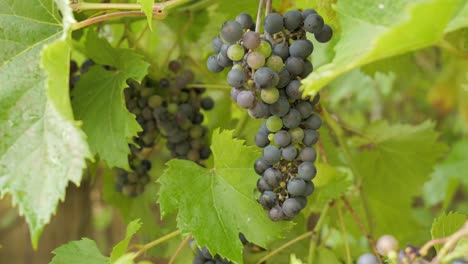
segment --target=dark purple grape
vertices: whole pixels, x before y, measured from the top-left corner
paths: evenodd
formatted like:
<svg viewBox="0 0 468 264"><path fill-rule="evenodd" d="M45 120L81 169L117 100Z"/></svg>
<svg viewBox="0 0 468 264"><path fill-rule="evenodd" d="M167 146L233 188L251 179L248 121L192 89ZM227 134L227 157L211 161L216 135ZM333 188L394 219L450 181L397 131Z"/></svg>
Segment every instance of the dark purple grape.
<svg viewBox="0 0 468 264"><path fill-rule="evenodd" d="M262 158L258 158L255 162L254 167L255 172L259 175L262 175L266 169L270 168L270 164L269 166Z"/></svg>
<svg viewBox="0 0 468 264"><path fill-rule="evenodd" d="M322 29L319 33L314 34L315 37L318 42L325 43L331 40L331 39L333 35L333 31L329 25L325 24L324 25Z"/></svg>
<svg viewBox="0 0 468 264"><path fill-rule="evenodd" d="M293 161L296 157L298 152L294 145L289 145L289 146L282 148L281 152L282 156L283 159L289 161Z"/></svg>
<svg viewBox="0 0 468 264"><path fill-rule="evenodd" d="M304 61L302 58L296 57L289 57L286 61L285 66L286 64L286 69L288 70L290 74L296 76L300 74L304 71ZM224 65L220 63L220 65L221 65L223 66ZM219 59L218 62L219 64Z"/></svg>
<svg viewBox="0 0 468 264"><path fill-rule="evenodd" d="M271 34L274 34L280 32L283 28L283 18L280 14L276 13L270 13L265 17L264 24L265 31Z"/></svg>
<svg viewBox="0 0 468 264"><path fill-rule="evenodd" d="M245 33L243 37L243 44L245 48L254 50L255 49L260 45L260 40L261 42L260 35L256 32L252 31L248 31L250 32Z"/></svg>
<svg viewBox="0 0 468 264"><path fill-rule="evenodd" d="M303 71L299 76L302 78L306 78L309 74L313 72L313 67L312 63L308 60L305 60L304 63L304 67Z"/></svg>
<svg viewBox="0 0 468 264"><path fill-rule="evenodd" d="M306 119L303 123L304 126L309 129L318 130L321 126L322 122L320 116L314 113L310 116L310 117Z"/></svg>
<svg viewBox="0 0 468 264"><path fill-rule="evenodd" d="M283 96L280 96L277 101L269 106L269 110L271 114L275 116L282 117L284 116L289 112L290 108L290 104L287 98Z"/></svg>
<svg viewBox="0 0 468 264"><path fill-rule="evenodd" d="M297 40L291 44L289 48L289 52L291 57L298 57L303 59L307 59L307 58L313 51L313 45L311 41L307 40Z"/></svg>
<svg viewBox="0 0 468 264"><path fill-rule="evenodd" d="M304 28L307 32L314 33L314 34L318 33L323 30L322 29L324 25L324 21L322 17L320 15L316 14L311 14L307 16L304 21Z"/></svg>
<svg viewBox="0 0 468 264"><path fill-rule="evenodd" d="M291 10L287 12L283 15L284 27L290 31L293 31L297 29L302 24L303 20L302 13L296 10Z"/></svg>
<svg viewBox="0 0 468 264"><path fill-rule="evenodd" d="M247 91L242 91L238 94L237 99L237 103L240 107L245 108L251 108L254 106L255 100L255 96L251 91L245 90Z"/></svg>
<svg viewBox="0 0 468 264"><path fill-rule="evenodd" d="M310 146L314 144L318 141L318 134L316 130L308 129L307 128L304 132L303 144L306 146Z"/></svg>
<svg viewBox="0 0 468 264"><path fill-rule="evenodd" d="M285 43L278 43L273 46L273 54L278 56L282 58L284 62L289 56L289 48L287 44Z"/></svg>
<svg viewBox="0 0 468 264"><path fill-rule="evenodd" d="M268 88L276 86L276 84L278 84L279 79L278 74L269 68L265 67L262 67L255 72L254 77L254 81L256 85L260 88Z"/></svg>
<svg viewBox="0 0 468 264"><path fill-rule="evenodd" d="M290 109L290 111L282 118L284 126L290 129L295 128L299 126L301 122L301 115L298 111L294 109Z"/></svg>
<svg viewBox="0 0 468 264"><path fill-rule="evenodd" d="M263 177L270 187L275 188L279 186L282 179L282 175L281 173L278 169L272 168L267 168L263 174Z"/></svg>
<svg viewBox="0 0 468 264"><path fill-rule="evenodd" d="M221 35L224 40L232 44L236 42L242 38L243 32L241 24L240 24L236 21L227 21L222 27L221 31Z"/></svg>
<svg viewBox="0 0 468 264"><path fill-rule="evenodd" d="M267 164L271 164L272 165L276 163L280 160L281 154L280 150L276 147L272 145L269 145L265 147L263 151L263 158Z"/></svg>
<svg viewBox="0 0 468 264"><path fill-rule="evenodd" d="M228 74L227 78L228 84L234 87L241 87L246 81L246 77L243 71L239 69L231 69Z"/></svg>
<svg viewBox="0 0 468 264"><path fill-rule="evenodd" d="M300 81L296 80L293 80L287 85L286 90L286 94L287 94L289 98L296 100L301 99L302 97L302 92L300 89L301 84Z"/></svg>
<svg viewBox="0 0 468 264"><path fill-rule="evenodd" d="M283 219L284 217L284 215L282 207L278 206L274 206L276 207L271 208L268 213L269 217L272 221L279 221Z"/></svg>
<svg viewBox="0 0 468 264"><path fill-rule="evenodd" d="M223 42L219 36L216 36L212 41L212 47L215 52L219 53L221 50L221 48L223 44Z"/></svg>
<svg viewBox="0 0 468 264"><path fill-rule="evenodd" d="M284 214L285 215L292 218L298 214L302 208L302 204L296 199L292 198L289 198L285 200L282 206L282 210Z"/></svg>
<svg viewBox="0 0 468 264"><path fill-rule="evenodd" d="M256 132L255 138L254 140L256 145L261 148L263 148L267 146L270 142L268 138L268 134L263 133L259 132L257 134Z"/></svg>
<svg viewBox="0 0 468 264"><path fill-rule="evenodd" d="M265 180L262 176L261 178L258 179L257 184L257 190L261 192L270 191L274 190L273 189Z"/></svg>
<svg viewBox="0 0 468 264"><path fill-rule="evenodd" d="M261 101L257 101L259 100L255 101L254 107L250 109L248 109L248 112L251 117L256 119L261 118L267 118L269 115L269 106Z"/></svg>
<svg viewBox="0 0 468 264"><path fill-rule="evenodd" d="M312 114L313 110L313 105L308 101L300 101L295 107L295 109L301 113L302 120L307 118Z"/></svg>
<svg viewBox="0 0 468 264"><path fill-rule="evenodd" d="M316 153L315 149L314 149L310 147L304 147L300 152L298 159L303 161L307 161L314 162L316 159Z"/></svg>
<svg viewBox="0 0 468 264"><path fill-rule="evenodd" d="M249 14L245 13L241 13L236 17L236 21L241 25L243 29L250 29L254 24L252 17Z"/></svg>
<svg viewBox="0 0 468 264"><path fill-rule="evenodd" d="M291 80L291 77L289 72L286 68L282 68L278 73L279 79L279 81L276 87L279 88L283 88L287 86Z"/></svg>
<svg viewBox="0 0 468 264"><path fill-rule="evenodd" d="M274 192L270 191L264 191L259 198L259 203L266 209L270 209L274 206L276 205L277 199L276 195Z"/></svg>
<svg viewBox="0 0 468 264"><path fill-rule="evenodd" d="M311 162L309 161L305 161L301 163L298 168L298 173L300 177L301 178L306 181L308 181L312 180L315 176L317 172L315 165Z"/></svg>
<svg viewBox="0 0 468 264"><path fill-rule="evenodd" d="M276 132L274 136L274 138L275 144L276 144L281 147L284 147L290 144L291 142L291 137L289 133L285 130L281 130L277 132Z"/></svg>
<svg viewBox="0 0 468 264"><path fill-rule="evenodd" d="M202 109L207 110L211 110L214 106L214 100L210 97L206 97L202 99L200 104L202 108Z"/></svg>

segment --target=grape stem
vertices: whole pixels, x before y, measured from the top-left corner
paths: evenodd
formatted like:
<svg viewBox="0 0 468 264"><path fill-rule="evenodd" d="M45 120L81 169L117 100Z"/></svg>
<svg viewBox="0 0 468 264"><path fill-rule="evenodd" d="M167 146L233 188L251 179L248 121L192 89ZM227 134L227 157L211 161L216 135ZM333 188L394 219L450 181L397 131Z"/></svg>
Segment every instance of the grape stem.
<svg viewBox="0 0 468 264"><path fill-rule="evenodd" d="M337 205L337 208L339 219L341 229L344 243L345 247L346 255L346 264L353 264L352 259L349 244L347 237L347 233L345 224L344 223L342 209L340 205Z"/></svg>
<svg viewBox="0 0 468 264"><path fill-rule="evenodd" d="M169 264L173 264L175 260L185 246L187 244L191 237L191 235L188 235L180 244L172 256L168 263Z"/></svg>
<svg viewBox="0 0 468 264"><path fill-rule="evenodd" d="M344 203L345 206L348 210L361 230L368 240L372 250L374 254L377 258L379 263L383 263L381 258L375 246L376 244L371 234L367 231L356 213L345 196L340 197Z"/></svg>
<svg viewBox="0 0 468 264"><path fill-rule="evenodd" d="M344 139L344 132L342 128L338 123L329 113L326 108L319 104L319 108L322 115L329 128L330 128L335 136L347 162L353 174L356 178L355 183L357 187L362 185L363 178L356 167L352 158L351 153ZM359 196L363 207L367 223L368 223L370 233L372 233L371 217L365 193L361 191Z"/></svg>
<svg viewBox="0 0 468 264"><path fill-rule="evenodd" d="M320 214L320 218L319 219L313 230L313 234L317 235L316 239L311 239L310 243L308 259L308 264L312 264L316 263L315 261L316 249L320 241L321 234L321 230L324 223L330 207L330 204L326 204L322 210Z"/></svg>
<svg viewBox="0 0 468 264"><path fill-rule="evenodd" d="M181 234L182 233L178 230L177 230L157 239L142 246L139 251L137 251L133 257L135 259L140 256L144 253L149 249L173 238Z"/></svg>
<svg viewBox="0 0 468 264"><path fill-rule="evenodd" d="M255 31L256 32L260 34L261 22L262 16L262 12L265 5L265 0L259 0L259 4L257 12L257 16L256 20Z"/></svg>

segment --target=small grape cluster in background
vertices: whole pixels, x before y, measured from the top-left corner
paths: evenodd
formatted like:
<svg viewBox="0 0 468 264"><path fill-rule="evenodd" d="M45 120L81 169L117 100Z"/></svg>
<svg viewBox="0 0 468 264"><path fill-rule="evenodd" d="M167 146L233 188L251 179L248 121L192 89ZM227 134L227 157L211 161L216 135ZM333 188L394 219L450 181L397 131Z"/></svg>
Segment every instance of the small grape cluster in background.
<svg viewBox="0 0 468 264"><path fill-rule="evenodd" d="M332 30L314 10L308 9L303 11L293 10L281 15L277 13L271 13L266 16L264 22L265 34L254 31L255 25L251 16L244 13L237 16L235 20L228 21L222 27L220 36L215 37L212 42L212 47L217 54L210 56L207 61L207 68L217 74L225 68L230 68L226 81L232 86L231 97L241 108L247 109L250 116L254 118L265 118L266 120L255 136L255 142L258 147L263 148L263 155L255 162L254 169L261 177L257 183L257 188L261 193L257 201L268 211L269 216L273 221L290 220L306 206L307 198L315 189L311 180L316 176L315 160L317 155L313 145L319 140L317 131L321 125L321 120L318 114L314 113L315 107L319 100L319 96L303 98L300 88L302 79L308 76L314 69L309 57L313 51L313 43L306 38L307 32L314 34L316 41L327 42L332 38Z"/></svg>
<svg viewBox="0 0 468 264"><path fill-rule="evenodd" d="M170 150L172 158L186 159L194 161L201 165L211 154L207 140L207 128L202 125L204 117L200 109L209 110L213 108L215 102L209 97L203 97L204 88L187 88L187 85L194 82L194 74L191 70L183 69L180 61L171 61L168 66L174 76L170 78L164 78L158 81L153 80L147 77L141 84L131 79L127 80L128 87L124 91L126 105L128 110L135 115L137 121L143 129L137 136L133 138L133 143L129 144L131 152L128 158L131 171L118 168L117 175L116 190L130 197L135 197L143 192L145 186L150 180L148 173L151 168L151 162L145 158L145 149L152 149L160 136L165 137L167 141L166 146Z"/></svg>

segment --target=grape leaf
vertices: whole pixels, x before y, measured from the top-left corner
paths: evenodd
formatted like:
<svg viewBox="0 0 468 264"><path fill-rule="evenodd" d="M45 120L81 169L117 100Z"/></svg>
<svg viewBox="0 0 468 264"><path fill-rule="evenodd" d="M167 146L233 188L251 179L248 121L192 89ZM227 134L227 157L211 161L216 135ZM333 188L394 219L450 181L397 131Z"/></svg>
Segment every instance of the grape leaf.
<svg viewBox="0 0 468 264"><path fill-rule="evenodd" d="M118 167L129 169L127 158L129 151L128 144L141 128L135 119L134 115L127 110L124 101L123 90L126 86L126 81L129 77L140 81L147 72L148 65L141 56L128 49L113 48L103 39L99 38L94 31L88 31L85 44L85 54L99 65L92 66L86 74L82 75L73 92L73 107L77 119L83 120L83 129L87 135L89 144L92 152L106 162L109 167ZM108 65L116 68L116 70L106 70L100 65Z"/></svg>
<svg viewBox="0 0 468 264"><path fill-rule="evenodd" d="M456 8L462 8L457 4L457 0L435 0L417 1L389 0L376 2L372 0L361 0L357 1L337 1L337 12L342 31L340 40L335 47L336 53L334 59L330 63L320 67L303 80L304 93L313 96L323 87L338 76L353 69L371 62L400 54L432 45L441 39L447 26Z"/></svg>
<svg viewBox="0 0 468 264"><path fill-rule="evenodd" d="M461 214L457 212L451 212L453 213L444 214L434 220L432 226L431 230L431 234L433 239L439 238L443 238L451 235L460 229L464 224L467 219L468 219L466 215ZM436 250L439 251L443 245L435 245Z"/></svg>
<svg viewBox="0 0 468 264"><path fill-rule="evenodd" d="M55 254L50 264L109 264L109 258L103 255L99 250L96 244L93 240L87 238L83 238L78 241L72 241L53 250L52 253Z"/></svg>
<svg viewBox="0 0 468 264"><path fill-rule="evenodd" d="M0 92L0 195L11 194L13 203L18 205L20 214L24 215L29 226L33 247L36 247L40 234L54 212L59 201L64 199L66 187L70 181L78 185L81 179L82 170L86 165L84 159L90 156L84 134L73 120L73 116L69 100L68 73L70 48L66 42L66 38L69 32L64 30L69 28L74 19L67 0L58 1L63 19L63 25L54 1L34 1L24 0L12 1L0 0L0 82L7 85L1 85Z"/></svg>
<svg viewBox="0 0 468 264"><path fill-rule="evenodd" d="M140 2L142 11L144 12L147 18L147 22L150 29L151 31L152 29L152 24L153 8L154 0L138 0L138 2L139 4Z"/></svg>
<svg viewBox="0 0 468 264"><path fill-rule="evenodd" d="M468 140L462 140L453 145L450 152L444 161L436 166L434 171L432 174L432 179L424 184L424 199L429 206L432 206L452 195L453 191L452 182L457 183L456 186L461 182L468 186L468 154L466 150L468 149Z"/></svg>
<svg viewBox="0 0 468 264"><path fill-rule="evenodd" d="M412 198L420 193L423 185L437 160L446 150L445 145L437 141L438 134L434 130L434 123L426 122L416 126L404 125L395 125L391 126L385 122L377 122L369 127L364 133L365 137L359 145L361 151L357 154L359 158L354 159L357 170L363 180L362 194L366 201L375 231L379 234L390 233L405 241L418 241L415 236L418 225L412 215Z"/></svg>
<svg viewBox="0 0 468 264"><path fill-rule="evenodd" d="M128 224L127 227L126 232L125 239L121 241L115 246L114 246L110 256L110 262L113 263L117 261L117 259L118 259L124 255L127 249L129 243L134 234L140 229L142 224L140 220L136 219Z"/></svg>
<svg viewBox="0 0 468 264"><path fill-rule="evenodd" d="M312 204L320 209L327 203L345 194L349 190L352 185L352 181L348 171L341 169L336 168L324 163L316 163L317 171L317 175L313 181L316 187L314 192L312 196L310 196L310 204Z"/></svg>
<svg viewBox="0 0 468 264"><path fill-rule="evenodd" d="M242 264L242 251L243 247L238 237L241 231L249 241L258 245L264 247L271 241L281 236L282 232L289 228L289 224L284 223L272 222L262 208L256 201L254 191L258 177L253 169L253 163L260 154L253 148L242 145L244 141L232 138L232 131L224 131L214 130L212 140L212 149L214 160L214 168L210 169L201 167L191 161L181 160L172 160L167 163L168 168L159 179L161 185L159 200L163 216L178 210L177 220L179 229L183 233L191 233L194 238L200 246L206 246L210 251Z"/></svg>
<svg viewBox="0 0 468 264"><path fill-rule="evenodd" d="M458 6L456 14L452 19L447 26L445 31L446 33L450 32L466 27L468 27L468 2L461 0L458 1Z"/></svg>

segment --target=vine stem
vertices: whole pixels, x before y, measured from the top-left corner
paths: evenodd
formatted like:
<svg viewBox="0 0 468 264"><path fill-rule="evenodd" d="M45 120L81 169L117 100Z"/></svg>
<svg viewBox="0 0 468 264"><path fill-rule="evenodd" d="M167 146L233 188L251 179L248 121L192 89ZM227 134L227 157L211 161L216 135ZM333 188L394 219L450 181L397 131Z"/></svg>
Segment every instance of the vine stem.
<svg viewBox="0 0 468 264"><path fill-rule="evenodd" d="M142 246L139 251L136 252L134 256L134 259L140 256L144 253L149 249L173 238L181 234L182 233L178 230L177 230L157 239Z"/></svg>
<svg viewBox="0 0 468 264"><path fill-rule="evenodd" d="M69 5L76 11L89 10L134 10L132 11L128 11L116 12L94 17L78 22L72 25L72 30L76 30L93 24L120 17L125 17L134 16L141 17L145 16L144 12L139 10L143 7L139 4L126 4L104 3L89 3L80 1ZM153 19L164 19L167 15L167 11L175 7L186 3L191 0L170 0L165 2L153 4Z"/></svg>
<svg viewBox="0 0 468 264"><path fill-rule="evenodd" d="M262 13L263 9L265 5L265 0L259 0L259 4L257 12L257 16L256 20L255 31L256 32L260 34L261 23Z"/></svg>
<svg viewBox="0 0 468 264"><path fill-rule="evenodd" d="M188 235L180 244L173 255L172 256L168 263L169 264L173 264L175 260L182 250L185 245L187 244L191 237L191 235Z"/></svg>
<svg viewBox="0 0 468 264"><path fill-rule="evenodd" d="M315 257L317 245L319 244L320 239L320 235L322 227L325 221L325 219L328 213L329 207L330 209L330 204L326 204L322 210L320 214L320 217L318 221L313 230L313 233L317 235L317 239L311 239L310 243L308 259L308 264L314 264Z"/></svg>
<svg viewBox="0 0 468 264"><path fill-rule="evenodd" d="M341 206L338 205L337 208L339 219L341 229L345 246L346 256L346 263L348 264L352 264L352 259L349 244L348 242L346 228L344 223L342 210Z"/></svg>
<svg viewBox="0 0 468 264"><path fill-rule="evenodd" d="M97 10L141 10L141 5L139 4L133 3L90 3L82 1L76 1L78 2L74 2L70 3L70 7L74 10L76 11Z"/></svg>
<svg viewBox="0 0 468 264"><path fill-rule="evenodd" d="M445 40L443 40L436 45L441 48L454 55L464 59L468 59L468 55L467 53L460 50L455 47L449 42Z"/></svg>
<svg viewBox="0 0 468 264"><path fill-rule="evenodd" d="M468 221L466 221L460 230L445 238L445 244L440 250L438 253L437 257L434 258L431 263L440 263L440 262L443 258L458 242L461 238L468 237ZM425 247L427 246L425 245L420 251ZM425 249L427 251L428 249L429 248Z"/></svg>
<svg viewBox="0 0 468 264"><path fill-rule="evenodd" d="M256 264L260 264L277 254L283 250L296 243L302 240L312 236L314 233L314 231L309 231L289 241L278 248L272 251L268 254L261 258Z"/></svg>
<svg viewBox="0 0 468 264"><path fill-rule="evenodd" d="M363 181L363 177L358 171L354 163L352 158L351 153L344 139L344 131L335 119L328 112L325 107L320 106L320 110L327 124L332 131L335 135L338 142L338 144L341 148L345 158L350 167L351 171L356 178L355 182L356 186L361 186ZM371 234L372 232L371 218L365 193L361 191L359 196L365 213L365 217L369 227Z"/></svg>
<svg viewBox="0 0 468 264"><path fill-rule="evenodd" d="M373 238L369 232L367 231L356 213L351 206L349 202L344 195L343 197L341 198L344 203L345 206L351 214L357 224L368 240L372 250L374 254L377 258L379 263L382 263L382 259L381 259L379 254L375 246L375 242Z"/></svg>

